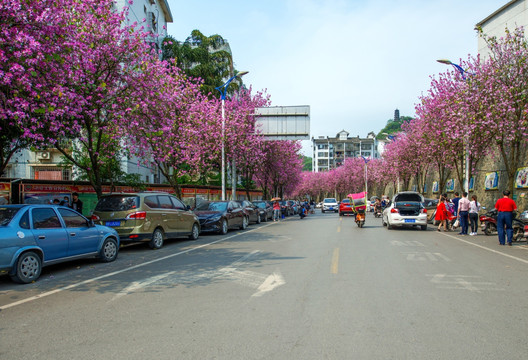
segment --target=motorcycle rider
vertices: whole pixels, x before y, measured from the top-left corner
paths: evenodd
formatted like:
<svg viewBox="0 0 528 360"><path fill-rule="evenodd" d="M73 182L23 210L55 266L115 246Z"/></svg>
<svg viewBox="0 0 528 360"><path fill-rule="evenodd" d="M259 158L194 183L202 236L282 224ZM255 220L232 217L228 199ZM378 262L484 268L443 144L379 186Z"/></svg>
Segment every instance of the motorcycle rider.
<svg viewBox="0 0 528 360"><path fill-rule="evenodd" d="M378 198L376 198L374 206L374 211L375 215L377 214L381 214L382 212L382 204L380 199Z"/></svg>

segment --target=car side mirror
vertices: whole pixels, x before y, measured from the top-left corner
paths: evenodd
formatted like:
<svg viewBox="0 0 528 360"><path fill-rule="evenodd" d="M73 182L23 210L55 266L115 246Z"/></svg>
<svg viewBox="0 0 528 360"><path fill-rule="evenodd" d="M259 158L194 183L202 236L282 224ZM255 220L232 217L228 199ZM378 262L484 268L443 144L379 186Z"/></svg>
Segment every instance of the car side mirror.
<svg viewBox="0 0 528 360"><path fill-rule="evenodd" d="M91 219L89 219L88 222L88 227L95 227L95 224L93 220Z"/></svg>
<svg viewBox="0 0 528 360"><path fill-rule="evenodd" d="M191 210L191 206L189 205L187 205L186 208L187 211L190 211Z"/></svg>

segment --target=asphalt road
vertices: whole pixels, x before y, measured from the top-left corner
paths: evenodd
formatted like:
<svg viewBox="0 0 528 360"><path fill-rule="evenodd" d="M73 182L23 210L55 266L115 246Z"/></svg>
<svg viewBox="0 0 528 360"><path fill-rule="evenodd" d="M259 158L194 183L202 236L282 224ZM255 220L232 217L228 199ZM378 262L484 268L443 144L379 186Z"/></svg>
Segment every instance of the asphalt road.
<svg viewBox="0 0 528 360"><path fill-rule="evenodd" d="M511 247L499 246L497 238L481 235L474 237L414 229L388 230L369 214L364 228L359 229L351 218L317 212L302 220L292 217L280 222L253 225L245 231L230 232L227 236L203 235L196 241L178 240L168 242L162 250L153 251L140 244L121 249L117 262L104 264L89 260L46 268L38 282L27 285L12 284L7 276L0 277L0 359L401 359L526 359L528 355L528 249L524 242Z"/></svg>

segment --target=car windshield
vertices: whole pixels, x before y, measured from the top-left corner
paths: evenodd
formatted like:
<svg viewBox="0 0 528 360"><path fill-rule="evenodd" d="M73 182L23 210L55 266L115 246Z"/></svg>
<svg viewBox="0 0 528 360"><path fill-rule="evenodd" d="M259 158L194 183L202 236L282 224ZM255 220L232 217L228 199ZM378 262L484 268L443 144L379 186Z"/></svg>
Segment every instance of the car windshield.
<svg viewBox="0 0 528 360"><path fill-rule="evenodd" d="M350 200L348 199L343 199L341 202L341 203L348 204L350 203Z"/></svg>
<svg viewBox="0 0 528 360"><path fill-rule="evenodd" d="M7 226L16 214L20 209L21 208L7 208L3 207L5 208L0 208L0 226Z"/></svg>
<svg viewBox="0 0 528 360"><path fill-rule="evenodd" d="M126 211L130 210L135 209L139 206L139 198L136 196L129 196L117 195L115 196L106 196L100 199L99 200L95 208L95 211Z"/></svg>
<svg viewBox="0 0 528 360"><path fill-rule="evenodd" d="M331 198L327 199L324 199L324 202L327 203L334 203L338 202L335 200L337 199Z"/></svg>
<svg viewBox="0 0 528 360"><path fill-rule="evenodd" d="M195 210L200 211L219 211L221 212L226 210L227 208L227 203L225 202L204 202L200 204L199 204Z"/></svg>
<svg viewBox="0 0 528 360"><path fill-rule="evenodd" d="M254 204L259 208L266 208L266 204L263 202L255 202Z"/></svg>

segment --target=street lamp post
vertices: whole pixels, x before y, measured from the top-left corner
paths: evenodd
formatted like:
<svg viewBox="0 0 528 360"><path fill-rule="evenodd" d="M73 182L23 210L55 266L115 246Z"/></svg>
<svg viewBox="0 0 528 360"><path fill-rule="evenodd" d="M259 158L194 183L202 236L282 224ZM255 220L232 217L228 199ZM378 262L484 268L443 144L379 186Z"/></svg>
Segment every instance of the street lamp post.
<svg viewBox="0 0 528 360"><path fill-rule="evenodd" d="M222 200L226 200L226 195L225 172L225 103L227 88L231 82L235 79L246 75L249 71L243 71L228 79L224 84L214 89L220 91L221 95L221 111L222 115L221 138L221 173L222 195Z"/></svg>
<svg viewBox="0 0 528 360"><path fill-rule="evenodd" d="M465 147L465 161L464 191L469 193L469 146L468 131L466 128L466 132L464 137ZM449 60L445 59L440 59L436 61L443 64L444 64L453 66L461 75L464 81L466 77L467 72L459 65L454 63Z"/></svg>
<svg viewBox="0 0 528 360"><path fill-rule="evenodd" d="M367 168L367 164L370 160L370 159L364 156L361 156L365 163L365 193L369 194L368 193L368 181Z"/></svg>

